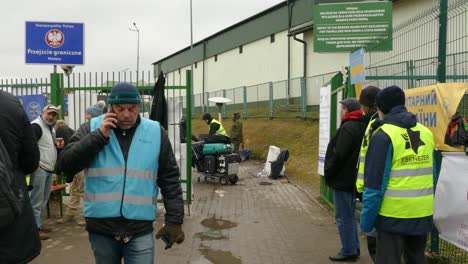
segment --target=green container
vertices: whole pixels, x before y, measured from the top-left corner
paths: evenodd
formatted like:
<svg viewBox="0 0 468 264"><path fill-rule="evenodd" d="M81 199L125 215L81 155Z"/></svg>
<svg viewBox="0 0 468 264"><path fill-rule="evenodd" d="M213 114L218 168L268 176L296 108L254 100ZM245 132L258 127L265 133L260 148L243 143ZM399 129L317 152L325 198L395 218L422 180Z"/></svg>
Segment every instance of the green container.
<svg viewBox="0 0 468 264"><path fill-rule="evenodd" d="M233 148L231 144L217 143L211 143L209 144L205 144L203 147L203 154L206 155L210 155L223 154L232 153Z"/></svg>

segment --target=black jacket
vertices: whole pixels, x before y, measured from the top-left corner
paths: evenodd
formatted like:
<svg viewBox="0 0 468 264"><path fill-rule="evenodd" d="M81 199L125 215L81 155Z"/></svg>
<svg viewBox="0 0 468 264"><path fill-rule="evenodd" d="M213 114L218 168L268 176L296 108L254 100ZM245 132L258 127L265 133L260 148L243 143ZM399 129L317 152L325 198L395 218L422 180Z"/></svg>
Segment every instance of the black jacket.
<svg viewBox="0 0 468 264"><path fill-rule="evenodd" d="M158 186L161 190L166 211L165 218L166 223L182 224L184 216L184 205L180 180L180 172L174 156L170 142L165 129L161 127L161 146L160 150L158 176L157 180ZM68 144L63 150L58 161L58 169L69 175L74 175L80 171L87 168L104 146L109 143L109 139L105 138L98 129L94 131L90 131L90 123L88 122L83 124L73 136ZM131 220L121 217L117 218L86 218L88 231L93 232L110 235L130 236L152 232L152 221L145 221ZM114 129L125 159L127 159L128 151L136 129L140 122L139 116L136 125L131 129L124 131L120 129Z"/></svg>
<svg viewBox="0 0 468 264"><path fill-rule="evenodd" d="M153 99L150 116L149 119L160 122L161 126L167 130L168 126L167 105L165 94L165 79L164 75L162 71L160 71L157 81L154 86L152 93Z"/></svg>
<svg viewBox="0 0 468 264"><path fill-rule="evenodd" d="M367 124L364 116L358 119L347 120L343 121L341 125L328 145L325 158L325 180L327 185L335 190L353 192L355 189L355 184L357 176L357 164L362 140Z"/></svg>
<svg viewBox="0 0 468 264"><path fill-rule="evenodd" d="M17 175L15 183L17 190L22 198L22 213L15 223L1 231L0 229L0 263L26 263L30 261L40 254L41 249L41 245L36 224L26 186L25 175L29 174L38 168L39 164L40 155L36 139L33 134L29 120L18 99L14 96L4 91L0 91L0 136L10 156L10 159Z"/></svg>

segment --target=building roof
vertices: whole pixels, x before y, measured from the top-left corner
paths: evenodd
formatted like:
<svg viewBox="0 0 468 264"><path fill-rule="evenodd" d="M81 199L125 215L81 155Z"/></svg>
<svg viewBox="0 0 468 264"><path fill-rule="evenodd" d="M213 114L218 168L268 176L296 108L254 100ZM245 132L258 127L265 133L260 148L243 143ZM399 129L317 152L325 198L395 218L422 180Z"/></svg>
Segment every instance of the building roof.
<svg viewBox="0 0 468 264"><path fill-rule="evenodd" d="M189 65L193 63L210 57L263 38L272 34L280 32L288 29L288 1L284 1L246 19L224 29L193 44L193 51L189 46L170 55L158 60L152 64L159 64L164 72L172 71ZM314 0L296 0L291 2L292 10L291 27L297 26L312 20L312 9L314 4Z"/></svg>

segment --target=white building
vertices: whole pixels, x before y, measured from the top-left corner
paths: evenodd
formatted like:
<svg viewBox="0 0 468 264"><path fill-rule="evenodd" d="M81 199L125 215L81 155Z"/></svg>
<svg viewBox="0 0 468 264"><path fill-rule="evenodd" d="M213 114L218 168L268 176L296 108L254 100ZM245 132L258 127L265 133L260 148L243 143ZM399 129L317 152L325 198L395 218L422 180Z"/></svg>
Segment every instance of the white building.
<svg viewBox="0 0 468 264"><path fill-rule="evenodd" d="M289 83L291 98L300 94L300 83L299 78L306 77L307 105L318 105L318 92L324 78L313 79L309 77L323 74L340 71L343 66L349 66L349 52L331 53L315 53L313 45L313 16L314 0L292 0L283 2L212 35L194 44L193 51L189 47L154 62L155 77L160 69L165 73L168 85L185 85L185 72L193 64L194 73L193 82L195 98L195 108L206 102L208 93L240 87L262 84L273 82L278 88L286 91ZM408 20L416 14L436 4L439 0L398 0L393 2L393 23L394 27ZM318 2L322 3L341 2L357 2L342 0L343 1L323 0ZM268 100L268 95L259 96L263 99ZM269 89L260 89L265 93ZM290 13L290 26L288 19Z"/></svg>

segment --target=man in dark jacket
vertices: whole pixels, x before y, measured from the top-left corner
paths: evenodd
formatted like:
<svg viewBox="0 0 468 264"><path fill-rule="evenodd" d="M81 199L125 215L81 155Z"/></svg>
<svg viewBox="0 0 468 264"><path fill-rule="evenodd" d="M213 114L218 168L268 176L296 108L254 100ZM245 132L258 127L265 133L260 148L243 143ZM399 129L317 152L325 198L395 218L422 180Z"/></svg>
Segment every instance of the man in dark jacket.
<svg viewBox="0 0 468 264"><path fill-rule="evenodd" d="M155 238L162 238L169 248L176 242L181 244L185 238L181 227L184 219L184 207L179 170L166 132L158 122L140 117L141 96L133 85L121 82L112 88L108 100L110 111L82 125L65 148L59 158L59 169L65 173L74 174L85 169L84 215L91 245L97 263L119 263L123 257L126 263L153 263L154 255L153 223L156 217L158 188L161 190L166 211L165 224L157 234Z"/></svg>
<svg viewBox="0 0 468 264"><path fill-rule="evenodd" d="M17 98L6 92L0 90L0 136L10 157L12 167L15 172L15 185L18 196L22 204L22 212L15 221L5 228L0 230L0 263L27 263L31 261L40 254L41 245L26 185L25 176L38 168L40 156L37 141L34 136L27 116Z"/></svg>
<svg viewBox="0 0 468 264"><path fill-rule="evenodd" d="M342 245L341 250L334 256L328 258L333 261L354 261L360 256L360 250L357 226L355 215L355 185L357 174L356 167L362 138L366 127L363 118L363 114L360 108L360 104L357 99L354 98L341 101L341 125L328 145L325 160L325 180L327 184L333 191L335 217Z"/></svg>
<svg viewBox="0 0 468 264"><path fill-rule="evenodd" d="M372 126L375 122L379 122L379 118L377 113L377 109L375 100L376 96L380 91L380 88L373 86L369 86L362 90L360 96L359 101L361 105L361 109L365 114L363 118L366 125L366 130L362 141L359 158L358 170L358 174L356 184L357 195L360 201L362 201L362 194L364 186L364 176L365 158L371 136L375 132L372 128ZM376 238L375 234L371 234L369 233L367 237L367 246L369 254L375 263L376 247Z"/></svg>
<svg viewBox="0 0 468 264"><path fill-rule="evenodd" d="M240 145L243 141L243 127L242 122L240 119L240 114L238 113L234 113L233 120L233 124L231 130L230 137L231 135L231 141L234 146L234 153L240 154L239 153Z"/></svg>
<svg viewBox="0 0 468 264"><path fill-rule="evenodd" d="M363 232L377 231L377 246L376 263L382 264L401 263L402 255L407 263L427 263L424 254L428 232L432 230L433 198L433 184L435 173L433 154L435 144L432 133L429 129L418 123L415 115L407 111L405 104L405 95L402 89L396 86L392 86L382 90L376 97L376 103L381 122L375 124L376 131L371 137L365 160L364 179L364 190L360 225Z"/></svg>

